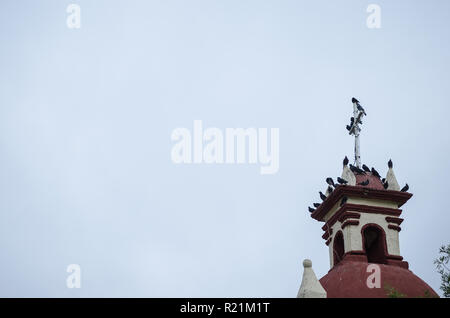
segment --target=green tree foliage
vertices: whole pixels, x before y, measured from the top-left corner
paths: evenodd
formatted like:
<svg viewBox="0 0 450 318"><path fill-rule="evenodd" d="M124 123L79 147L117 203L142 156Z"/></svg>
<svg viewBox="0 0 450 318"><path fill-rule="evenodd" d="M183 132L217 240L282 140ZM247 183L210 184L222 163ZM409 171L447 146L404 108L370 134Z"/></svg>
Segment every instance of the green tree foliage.
<svg viewBox="0 0 450 318"><path fill-rule="evenodd" d="M450 271L448 267L447 266L450 259L450 244L446 245L448 246L441 246L439 251L439 255L441 255L433 262L436 266L438 272L441 276L441 284L440 288L443 292L444 297L449 298L450 296Z"/></svg>
<svg viewBox="0 0 450 318"><path fill-rule="evenodd" d="M393 287L387 284L386 283L385 288L386 294L388 298L405 298L408 296L404 294L403 294Z"/></svg>

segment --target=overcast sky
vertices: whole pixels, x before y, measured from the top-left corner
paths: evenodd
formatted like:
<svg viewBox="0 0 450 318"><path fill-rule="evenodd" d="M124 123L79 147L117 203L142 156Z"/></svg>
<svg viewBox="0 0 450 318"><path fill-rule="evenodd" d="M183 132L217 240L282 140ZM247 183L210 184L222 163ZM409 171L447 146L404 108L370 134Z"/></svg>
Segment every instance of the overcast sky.
<svg viewBox="0 0 450 318"><path fill-rule="evenodd" d="M35 1L1 0L0 11L0 296L115 297L295 297L301 281L303 258L310 258L318 278L329 271L328 247L323 243L321 224L311 218L306 207L319 200L317 191L325 189L325 177L340 175L343 156L353 157L353 140L344 129L352 113L351 97L356 96L367 111L361 138L361 160L384 175L391 157L400 186L407 181L414 196L403 208L400 249L411 270L438 291L441 280L433 264L441 244L450 243L448 196L450 133L449 117L450 81L450 1L324 1L200 0L119 1L109 0ZM202 120L204 127L280 128L279 172L261 176L258 164L232 165L209 164L176 165L171 161L172 131L178 127L192 129L194 119ZM81 29L68 29L66 8L71 2L81 5ZM381 29L369 29L366 24L368 4L375 3L381 6ZM81 289L66 288L67 265L81 265Z"/></svg>

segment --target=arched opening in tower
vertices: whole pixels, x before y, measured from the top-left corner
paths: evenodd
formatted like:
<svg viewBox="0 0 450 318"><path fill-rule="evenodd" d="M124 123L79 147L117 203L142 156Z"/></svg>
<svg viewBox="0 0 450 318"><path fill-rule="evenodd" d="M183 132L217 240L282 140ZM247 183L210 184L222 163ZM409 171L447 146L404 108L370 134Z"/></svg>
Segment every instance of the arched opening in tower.
<svg viewBox="0 0 450 318"><path fill-rule="evenodd" d="M386 264L386 261L385 234L383 230L375 226L369 226L364 229L363 234L363 239L364 247L369 264L370 263Z"/></svg>
<svg viewBox="0 0 450 318"><path fill-rule="evenodd" d="M336 233L333 244L333 264L336 265L341 261L344 255L344 250L345 252L344 246L344 242L343 235L341 231L337 232L339 233Z"/></svg>

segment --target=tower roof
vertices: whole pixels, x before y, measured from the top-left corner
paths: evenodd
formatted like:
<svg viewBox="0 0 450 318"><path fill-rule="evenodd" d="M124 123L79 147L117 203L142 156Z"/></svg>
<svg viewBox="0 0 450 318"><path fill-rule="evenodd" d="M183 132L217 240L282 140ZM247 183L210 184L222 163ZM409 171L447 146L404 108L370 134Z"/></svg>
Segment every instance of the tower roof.
<svg viewBox="0 0 450 318"><path fill-rule="evenodd" d="M327 221L323 218L345 197L358 197L366 199L373 199L394 202L397 206L395 207L400 207L408 201L412 197L411 193L399 191L398 188L398 184L392 168L389 168L386 178L382 180L376 174L379 173L372 168L372 172L365 171L363 172L355 172L348 168L347 165L344 165L342 175L342 179L347 180L347 184L336 185L334 189L331 193L327 192L327 198L319 205L315 211L311 213L311 217L319 221ZM387 181L388 180L392 183L382 183ZM340 204L341 206L345 204Z"/></svg>
<svg viewBox="0 0 450 318"><path fill-rule="evenodd" d="M368 267L368 262L354 262L344 261L331 269L325 276L320 279L320 282L326 291L328 298L380 298L397 296L398 297L439 297L432 288L421 279L409 270L398 266L379 264L381 282L379 287L371 288L368 286L367 281L370 274L367 269Z"/></svg>
<svg viewBox="0 0 450 318"><path fill-rule="evenodd" d="M311 217L319 221L326 221L325 217L332 208L341 201L344 196L352 196L367 199L375 199L395 202L399 208L410 199L413 194L406 192L404 192L359 186L339 185L313 213L311 213Z"/></svg>

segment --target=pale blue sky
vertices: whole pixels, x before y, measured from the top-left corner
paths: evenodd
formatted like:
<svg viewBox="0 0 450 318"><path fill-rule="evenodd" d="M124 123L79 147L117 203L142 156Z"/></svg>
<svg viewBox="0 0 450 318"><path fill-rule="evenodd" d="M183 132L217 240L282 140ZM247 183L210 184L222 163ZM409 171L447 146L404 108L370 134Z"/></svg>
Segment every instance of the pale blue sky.
<svg viewBox="0 0 450 318"><path fill-rule="evenodd" d="M318 200L318 191L325 189L325 177L340 175L342 157L352 156L353 141L345 129L352 111L351 96L357 97L368 112L361 139L362 161L385 174L387 159L392 158L399 183L408 182L414 196L404 207L400 248L411 269L437 291L441 282L433 264L441 244L449 243L448 189L450 153L449 115L450 1L251 1L247 0L121 1L106 0L38 1L1 0L0 10L0 296L80 297L103 296L174 297L295 297L300 283L303 258L311 258L316 275L322 277L329 269L328 251L322 239L321 224L310 218L307 207ZM280 129L280 171L274 175L261 175L257 165L174 165L170 158L172 130L177 127L191 128L194 119L201 119L206 127L276 127ZM81 5L82 29L66 28L66 6L72 2ZM66 288L66 266L72 263L81 264L82 289ZM372 2L382 6L382 29L366 28L367 7Z"/></svg>

